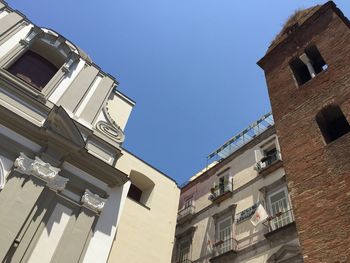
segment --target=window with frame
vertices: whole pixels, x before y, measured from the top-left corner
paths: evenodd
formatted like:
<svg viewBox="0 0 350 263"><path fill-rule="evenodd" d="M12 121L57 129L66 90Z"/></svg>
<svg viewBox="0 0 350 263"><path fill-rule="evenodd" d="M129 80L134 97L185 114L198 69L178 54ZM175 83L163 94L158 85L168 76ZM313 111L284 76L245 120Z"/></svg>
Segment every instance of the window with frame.
<svg viewBox="0 0 350 263"><path fill-rule="evenodd" d="M232 216L229 216L218 221L217 226L217 239L218 241L216 246L219 255L229 251L233 249L233 232L232 234L233 227L233 223Z"/></svg>
<svg viewBox="0 0 350 263"><path fill-rule="evenodd" d="M59 70L56 66L46 59L38 54L30 50L28 50L7 69L10 73L16 76L34 87L38 90L41 91L56 73Z"/></svg>
<svg viewBox="0 0 350 263"><path fill-rule="evenodd" d="M270 224L271 230L275 230L291 223L295 220L294 219L291 207L289 200L287 188L285 186L284 188L277 190L268 195L268 198L270 213L273 219L270 222Z"/></svg>
<svg viewBox="0 0 350 263"><path fill-rule="evenodd" d="M177 263L189 263L190 261L191 242L192 241L188 238L185 238L187 239L180 240L178 246L177 259Z"/></svg>
<svg viewBox="0 0 350 263"><path fill-rule="evenodd" d="M229 172L224 174L219 176L219 177L214 183L212 188L211 189L211 194L212 194L214 198L222 195L228 192L232 192L233 190L233 178L230 174Z"/></svg>
<svg viewBox="0 0 350 263"><path fill-rule="evenodd" d="M192 196L185 198L182 208L178 211L178 220L179 220L195 213L194 197Z"/></svg>
<svg viewBox="0 0 350 263"><path fill-rule="evenodd" d="M256 168L258 172L259 172L273 164L279 160L281 160L281 156L279 151L278 148L278 144L276 138L275 138L268 142L266 144L261 146L261 149L257 150L255 150L255 154L257 162Z"/></svg>

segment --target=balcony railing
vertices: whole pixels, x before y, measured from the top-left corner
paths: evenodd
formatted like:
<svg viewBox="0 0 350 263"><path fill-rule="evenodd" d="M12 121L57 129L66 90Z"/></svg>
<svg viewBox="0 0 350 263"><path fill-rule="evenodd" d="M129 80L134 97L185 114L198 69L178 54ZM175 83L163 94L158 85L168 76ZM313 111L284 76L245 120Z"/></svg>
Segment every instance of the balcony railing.
<svg viewBox="0 0 350 263"><path fill-rule="evenodd" d="M211 194L209 196L209 200L213 200L212 201L221 196L229 192L232 192L233 190L233 184L232 182L228 182L226 183L217 185L217 186L211 189Z"/></svg>
<svg viewBox="0 0 350 263"><path fill-rule="evenodd" d="M260 172L267 168L278 161L281 160L281 155L279 151L277 151L272 154L264 157L261 160L261 161L256 164L256 169L259 173Z"/></svg>
<svg viewBox="0 0 350 263"><path fill-rule="evenodd" d="M214 257L215 257L230 251L236 251L237 247L237 242L234 238L230 238L225 240L216 242L213 246L214 248Z"/></svg>
<svg viewBox="0 0 350 263"><path fill-rule="evenodd" d="M186 218L188 218L194 215L195 213L195 206L193 205L189 205L191 206L188 206L182 209L178 212L178 215L177 220L180 221Z"/></svg>
<svg viewBox="0 0 350 263"><path fill-rule="evenodd" d="M292 209L290 209L290 210L282 212L277 213L276 215L272 216L269 218L267 220L264 224L267 228L268 226L268 231L271 232L283 227L293 222L294 222L294 215Z"/></svg>

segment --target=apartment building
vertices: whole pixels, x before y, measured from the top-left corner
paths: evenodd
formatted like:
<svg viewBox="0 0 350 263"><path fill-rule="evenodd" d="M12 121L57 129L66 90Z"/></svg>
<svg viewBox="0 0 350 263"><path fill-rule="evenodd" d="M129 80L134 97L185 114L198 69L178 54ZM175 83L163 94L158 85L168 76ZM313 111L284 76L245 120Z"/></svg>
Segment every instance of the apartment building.
<svg viewBox="0 0 350 263"><path fill-rule="evenodd" d="M295 13L289 20L268 49L267 53L258 63L264 70L268 87L277 133L279 139L287 175L287 180L291 194L299 236L304 256L305 262L350 262L350 219L349 215L350 207L350 125L350 22L331 0L323 5L315 6Z"/></svg>
<svg viewBox="0 0 350 263"><path fill-rule="evenodd" d="M275 131L274 120L270 112L235 136L214 152L208 156L208 160L213 161L209 166L193 177L181 188L181 192L172 262L176 263L235 262L303 262L300 246L294 219L294 214L286 181L286 176L279 144ZM257 224L252 224L251 219L262 207L268 215L266 219Z"/></svg>
<svg viewBox="0 0 350 263"><path fill-rule="evenodd" d="M96 65L84 51L63 36L53 30L37 26L19 12L14 10L4 2L0 2L0 185L0 262L7 262L119 262L170 262L173 238L175 227L179 190L175 182L122 147L125 137L124 130L135 102L117 90L118 83L116 79ZM150 249L140 252L143 259L140 261L134 247L128 243L145 244L149 242L149 234L141 231L152 231L152 244L162 249L157 258ZM122 247L123 252L111 252L112 248ZM167 200L167 207L159 205L162 200ZM164 232L153 231L158 228Z"/></svg>

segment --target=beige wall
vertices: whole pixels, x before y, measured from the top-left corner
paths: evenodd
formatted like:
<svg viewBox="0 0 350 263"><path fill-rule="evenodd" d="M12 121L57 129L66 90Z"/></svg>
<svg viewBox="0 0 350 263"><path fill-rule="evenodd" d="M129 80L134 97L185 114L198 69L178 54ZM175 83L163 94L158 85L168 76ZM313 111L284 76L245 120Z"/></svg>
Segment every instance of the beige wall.
<svg viewBox="0 0 350 263"><path fill-rule="evenodd" d="M111 94L110 99L108 102L108 108L112 118L113 118L115 122L119 125L122 130L124 130L127 123L132 110L135 105L135 103L128 98L117 90L116 90Z"/></svg>
<svg viewBox="0 0 350 263"><path fill-rule="evenodd" d="M235 218L242 211L252 206L258 202L263 202L266 209L268 209L263 192L260 191L263 187L268 186L281 179L285 174L283 167L277 169L266 176L261 176L254 168L256 164L261 158L257 152L261 150L261 146L275 138L275 134L265 140L260 142L243 152L220 169L214 174L201 180L196 184L181 193L181 200L186 199L187 196L194 196L196 216L189 222L177 226L176 233L178 235L184 232L194 225L195 229L192 239L190 260L197 262L207 262L213 256L212 252L213 250L212 245L215 240L215 221L212 216L226 209L233 204L237 205L235 211ZM241 250L266 239L263 234L267 232L267 228L261 224L256 227L253 226L249 219L239 223L234 222L233 236L237 241L238 245L237 249ZM210 188L213 183L223 171L228 171L233 178L233 196L218 205L212 205L212 203L208 198L210 192ZM273 246L257 253L242 261L247 263L264 262L282 246ZM176 257L177 249L175 245L174 251L173 262L176 262ZM292 242L298 244L297 239ZM182 205L180 201L180 210ZM203 188L207 189L206 193ZM277 148L279 147L277 142Z"/></svg>
<svg viewBox="0 0 350 263"><path fill-rule="evenodd" d="M179 190L175 182L165 176L161 173L139 159L127 152L123 151L123 156L117 161L117 167L128 175L133 174L146 176L155 183L150 197L146 203L147 207L129 198L126 201L117 232L115 241L110 254L109 262L114 263L116 262L121 263L163 263L171 261L171 257L175 230L177 211L179 196Z"/></svg>

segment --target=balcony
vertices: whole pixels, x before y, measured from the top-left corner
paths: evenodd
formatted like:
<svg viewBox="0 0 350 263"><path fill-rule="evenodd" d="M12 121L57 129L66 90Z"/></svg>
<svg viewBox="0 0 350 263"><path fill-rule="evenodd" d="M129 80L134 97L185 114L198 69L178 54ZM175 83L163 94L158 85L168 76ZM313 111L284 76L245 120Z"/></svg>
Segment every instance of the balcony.
<svg viewBox="0 0 350 263"><path fill-rule="evenodd" d="M212 188L211 189L211 193L208 198L210 200L214 203L216 203L218 204L227 199L231 197L233 193L233 185L232 181L228 181L228 182L221 183Z"/></svg>
<svg viewBox="0 0 350 263"><path fill-rule="evenodd" d="M280 212L273 216L269 217L265 223L263 223L265 227L266 227L268 231L269 232L265 234L265 238L269 239L276 235L278 235L279 232L281 236L291 235L286 233L291 233L295 232L296 234L296 229L294 221L294 217L292 209L290 209L290 210L282 212Z"/></svg>
<svg viewBox="0 0 350 263"><path fill-rule="evenodd" d="M274 153L266 156L261 159L256 165L256 170L257 170L259 174L264 176L268 174L269 174L282 166L282 160L281 155L279 151L275 151Z"/></svg>
<svg viewBox="0 0 350 263"><path fill-rule="evenodd" d="M210 260L210 262L224 262L220 260L224 258L227 259L232 259L236 254L237 246L237 242L235 239L231 238L228 239L216 242L213 246L214 250L212 251L214 252L213 256Z"/></svg>
<svg viewBox="0 0 350 263"><path fill-rule="evenodd" d="M182 209L178 212L177 221L178 224L181 224L187 221L191 220L195 213L195 207L193 204Z"/></svg>

